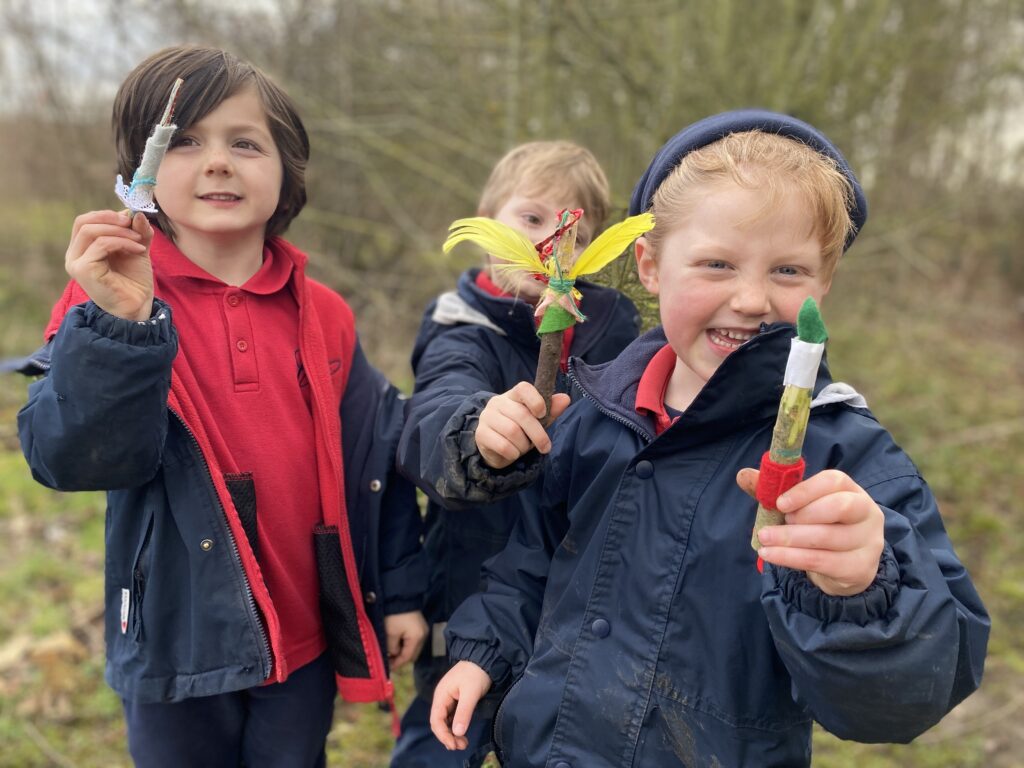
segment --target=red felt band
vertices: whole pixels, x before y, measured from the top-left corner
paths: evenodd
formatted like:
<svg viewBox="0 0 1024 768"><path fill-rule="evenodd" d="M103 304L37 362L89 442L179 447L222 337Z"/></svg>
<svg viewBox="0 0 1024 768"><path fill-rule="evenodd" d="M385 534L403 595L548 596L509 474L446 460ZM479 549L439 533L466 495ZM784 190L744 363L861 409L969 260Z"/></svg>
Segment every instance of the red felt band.
<svg viewBox="0 0 1024 768"><path fill-rule="evenodd" d="M805 462L802 457L795 464L780 464L772 461L767 450L762 457L756 495L758 501L765 509L777 510L776 504L778 497L797 484L803 479L805 468Z"/></svg>

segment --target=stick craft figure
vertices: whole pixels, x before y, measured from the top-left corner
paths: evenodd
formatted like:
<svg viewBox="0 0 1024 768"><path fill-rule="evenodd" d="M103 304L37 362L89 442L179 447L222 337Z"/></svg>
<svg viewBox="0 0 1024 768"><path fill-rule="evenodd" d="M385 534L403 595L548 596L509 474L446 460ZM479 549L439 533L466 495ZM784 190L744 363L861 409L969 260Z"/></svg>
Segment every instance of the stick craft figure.
<svg viewBox="0 0 1024 768"><path fill-rule="evenodd" d="M757 534L764 526L785 524L784 514L777 511L777 498L803 479L805 463L801 453L810 412L813 390L828 334L814 298L807 297L798 314L797 335L792 341L784 377L784 387L769 449L762 457L756 495L758 506L751 543L755 551L761 547ZM758 568L763 567L759 557Z"/></svg>
<svg viewBox="0 0 1024 768"><path fill-rule="evenodd" d="M167 150L170 140L177 128L171 121L179 89L184 81L179 77L175 82L162 117L147 140L141 161L134 174L130 185L124 183L122 176L118 174L114 190L119 198L134 216L135 212L157 213L153 196L158 168Z"/></svg>
<svg viewBox="0 0 1024 768"><path fill-rule="evenodd" d="M537 332L541 342L535 385L545 400L548 413L556 380L564 331L576 323L587 320L578 307L582 296L575 286L575 280L581 276L596 273L620 255L633 241L654 227L654 217L649 213L634 216L608 228L576 257L576 239L578 223L584 211L565 209L559 213L557 229L550 237L535 245L515 229L488 218L478 217L456 220L449 229L449 235L443 246L445 254L461 242L471 241L506 263L496 265L495 269L521 274L528 274L547 285L534 313L541 320Z"/></svg>

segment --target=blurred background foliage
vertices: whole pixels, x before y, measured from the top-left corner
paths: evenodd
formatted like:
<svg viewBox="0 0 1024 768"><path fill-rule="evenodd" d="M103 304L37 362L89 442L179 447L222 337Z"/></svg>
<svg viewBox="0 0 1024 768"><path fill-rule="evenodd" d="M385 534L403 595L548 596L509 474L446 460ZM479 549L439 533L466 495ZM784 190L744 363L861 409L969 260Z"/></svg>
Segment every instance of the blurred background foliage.
<svg viewBox="0 0 1024 768"><path fill-rule="evenodd" d="M541 138L570 138L592 148L612 180L616 217L624 214L633 183L666 138L694 119L728 108L758 106L789 112L820 127L843 149L866 188L871 210L868 226L845 258L825 309L833 338L829 354L834 371L866 394L874 411L915 458L939 496L951 535L993 614L994 626L985 686L934 729L909 746L860 746L816 733L816 766L1013 766L1024 748L1024 573L1020 527L1024 522L1024 257L1024 2L1020 0L634 0L501 0L79 0L5 0L0 10L0 358L31 352L65 280L62 258L76 213L113 205L114 166L108 120L113 91L135 62L164 45L191 42L224 46L269 71L298 101L313 142L307 207L288 235L312 255L312 274L339 290L355 308L367 354L401 386L412 388L407 358L423 306L480 256L468 251L443 258L438 247L451 220L474 213L480 188L496 159L514 143ZM25 381L6 375L0 385L0 766L126 765L119 703L102 682L101 608L103 501L97 494L53 494L32 483L18 451L14 420L25 393ZM356 768L386 766L389 717L371 708L341 706L331 740L332 763ZM657 309L642 297L626 257L603 276L635 296L652 323Z"/></svg>

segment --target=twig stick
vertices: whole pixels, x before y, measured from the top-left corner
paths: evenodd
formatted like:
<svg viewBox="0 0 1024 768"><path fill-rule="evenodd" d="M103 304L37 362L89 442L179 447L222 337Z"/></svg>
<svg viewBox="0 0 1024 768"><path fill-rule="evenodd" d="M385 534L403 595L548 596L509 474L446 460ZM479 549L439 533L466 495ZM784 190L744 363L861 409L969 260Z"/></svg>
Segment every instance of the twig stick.
<svg viewBox="0 0 1024 768"><path fill-rule="evenodd" d="M541 341L535 385L545 402L545 420L550 416L552 400L560 366L565 327L569 327L575 323L575 318L556 302L546 308L544 320L538 330ZM567 210L562 213L558 229L553 241L550 257L553 261L555 276L550 279L548 289L557 297L568 296L570 301L573 282L568 276L576 255L575 251L579 218L571 221L574 212ZM552 325L556 326L545 330L545 325Z"/></svg>
<svg viewBox="0 0 1024 768"><path fill-rule="evenodd" d="M56 750L49 742L43 734L36 728L34 724L27 720L22 720L21 725L26 734L36 747L53 763L63 768L76 768L76 765L64 755Z"/></svg>
<svg viewBox="0 0 1024 768"><path fill-rule="evenodd" d="M535 386L544 398L545 404L545 415L543 422L549 417L551 409L551 400L554 392L561 359L561 352L564 336L564 329L547 333L540 335L541 346L538 358L538 365L535 380Z"/></svg>
<svg viewBox="0 0 1024 768"><path fill-rule="evenodd" d="M787 385L782 396L769 451L769 458L778 465L792 465L799 462L810 411L811 390ZM761 547L757 534L764 526L784 524L784 515L777 510L767 508L759 503L750 545L756 550Z"/></svg>

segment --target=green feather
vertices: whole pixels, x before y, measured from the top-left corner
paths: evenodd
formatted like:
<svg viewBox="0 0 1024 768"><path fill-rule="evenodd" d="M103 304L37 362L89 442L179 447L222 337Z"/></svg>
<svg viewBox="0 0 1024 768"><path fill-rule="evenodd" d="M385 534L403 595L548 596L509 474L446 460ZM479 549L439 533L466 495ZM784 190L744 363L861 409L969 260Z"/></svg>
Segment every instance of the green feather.
<svg viewBox="0 0 1024 768"><path fill-rule="evenodd" d="M808 297L802 305L799 312L797 322L797 333L800 340L808 343L823 344L829 336L817 305L812 297Z"/></svg>

